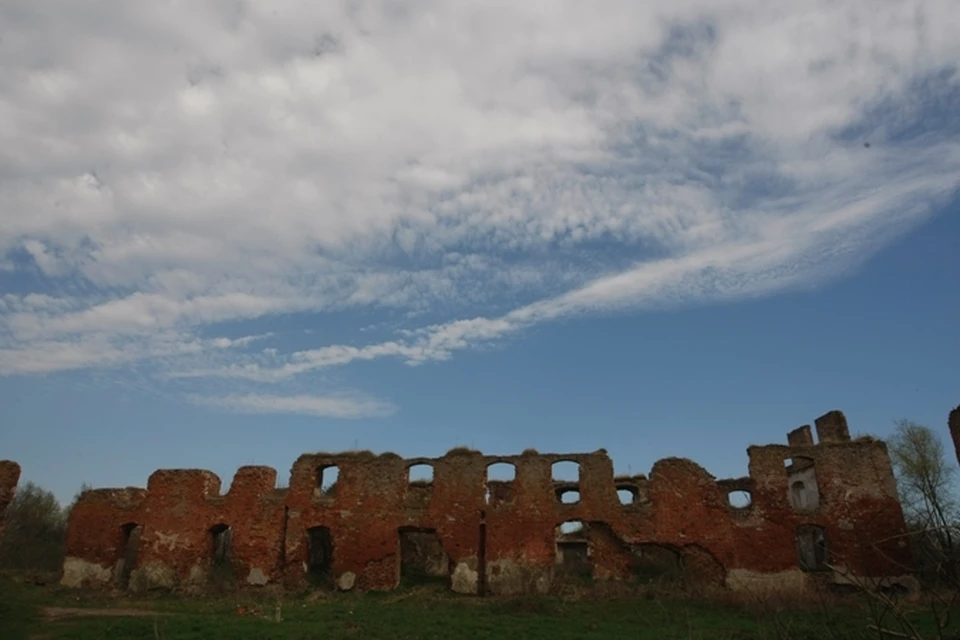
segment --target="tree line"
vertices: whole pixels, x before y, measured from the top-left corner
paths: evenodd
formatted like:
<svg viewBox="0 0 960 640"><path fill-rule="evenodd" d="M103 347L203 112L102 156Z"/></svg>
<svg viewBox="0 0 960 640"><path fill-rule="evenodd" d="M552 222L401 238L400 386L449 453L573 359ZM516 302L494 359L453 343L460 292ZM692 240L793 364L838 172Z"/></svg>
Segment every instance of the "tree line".
<svg viewBox="0 0 960 640"><path fill-rule="evenodd" d="M17 488L13 501L7 506L4 535L0 542L0 569L18 572L56 572L61 569L65 552L67 522L70 511L82 492L90 488L85 483L67 507L63 507L53 494L32 482L28 482Z"/></svg>

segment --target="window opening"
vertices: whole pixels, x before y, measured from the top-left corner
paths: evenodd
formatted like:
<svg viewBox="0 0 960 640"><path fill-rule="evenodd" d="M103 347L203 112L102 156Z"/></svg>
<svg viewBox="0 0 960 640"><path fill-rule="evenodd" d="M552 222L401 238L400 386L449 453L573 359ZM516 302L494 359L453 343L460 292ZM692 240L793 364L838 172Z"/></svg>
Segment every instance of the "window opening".
<svg viewBox="0 0 960 640"><path fill-rule="evenodd" d="M732 491L728 493L728 501L731 506L738 509L748 508L752 503L752 497L750 492L742 490L738 490L736 491Z"/></svg>
<svg viewBox="0 0 960 640"><path fill-rule="evenodd" d="M408 467L408 482L412 484L416 483L423 484L429 484L433 482L434 476L434 469L431 464L423 463L418 463Z"/></svg>
<svg viewBox="0 0 960 640"><path fill-rule="evenodd" d="M210 529L212 544L212 558L214 566L224 566L229 564L231 559L233 532L232 528L225 524L218 524Z"/></svg>
<svg viewBox="0 0 960 640"><path fill-rule="evenodd" d="M809 511L819 508L820 497L814 460L808 457L797 456L785 460L785 469L787 484L787 498L792 508L797 511Z"/></svg>
<svg viewBox="0 0 960 640"><path fill-rule="evenodd" d="M317 466L316 473L314 494L317 496L333 497L336 493L337 484L339 477L339 468L335 465Z"/></svg>
<svg viewBox="0 0 960 640"><path fill-rule="evenodd" d="M579 463L572 461L557 461L552 464L552 479L556 482L580 482L580 467Z"/></svg>
<svg viewBox="0 0 960 640"><path fill-rule="evenodd" d="M513 488L516 476L516 468L514 464L505 462L499 462L488 465L486 469L485 492L485 501L488 505L511 500L513 496Z"/></svg>
<svg viewBox="0 0 960 640"><path fill-rule="evenodd" d="M815 525L802 525L797 528L796 535L797 552L800 568L806 571L820 571L829 569L828 564L828 552L824 529Z"/></svg>
<svg viewBox="0 0 960 640"><path fill-rule="evenodd" d="M561 575L574 576L592 576L593 566L589 541L589 529L581 520L565 521L556 528L556 558L555 563Z"/></svg>

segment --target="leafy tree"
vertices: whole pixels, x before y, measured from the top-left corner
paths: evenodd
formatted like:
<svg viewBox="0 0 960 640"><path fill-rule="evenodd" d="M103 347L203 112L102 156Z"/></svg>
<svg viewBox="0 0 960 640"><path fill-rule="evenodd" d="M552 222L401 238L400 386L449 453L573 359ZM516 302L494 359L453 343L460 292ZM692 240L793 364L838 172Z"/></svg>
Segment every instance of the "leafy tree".
<svg viewBox="0 0 960 640"><path fill-rule="evenodd" d="M10 570L43 571L58 571L62 565L65 543L66 521L65 512L53 494L30 482L17 489L14 499L7 508L5 534L0 543L0 567Z"/></svg>
<svg viewBox="0 0 960 640"><path fill-rule="evenodd" d="M896 421L895 433L888 441L888 449L898 485L902 506L912 529L923 546L933 551L940 560L937 564L938 573L947 573L952 578L956 578L955 546L956 526L960 512L953 490L953 483L956 470L947 460L943 444L938 435L930 428L907 420Z"/></svg>

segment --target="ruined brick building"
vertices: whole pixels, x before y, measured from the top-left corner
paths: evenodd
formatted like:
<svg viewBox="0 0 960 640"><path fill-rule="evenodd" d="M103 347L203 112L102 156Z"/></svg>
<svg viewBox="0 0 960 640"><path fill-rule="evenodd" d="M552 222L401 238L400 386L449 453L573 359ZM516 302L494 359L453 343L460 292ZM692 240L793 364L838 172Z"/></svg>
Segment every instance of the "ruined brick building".
<svg viewBox="0 0 960 640"><path fill-rule="evenodd" d="M815 420L817 443L808 425L790 432L787 445L749 446L749 476L718 481L693 461L673 457L656 462L648 476L615 476L607 453L543 454L530 450L514 456L490 456L462 448L435 459L404 459L392 453L302 454L292 467L288 488L276 488L277 472L270 467L240 467L225 494L218 476L203 470L156 470L145 488L101 489L84 492L70 515L62 584L69 586L121 586L136 589L202 586L222 567L241 584L303 586L314 582L345 590L393 589L407 570L444 577L457 592L500 594L548 590L556 577L573 565L599 579L626 579L635 573L673 560L688 576L737 588L758 583L801 588L815 579L837 581L849 575L894 581L909 575L914 564L902 535L906 528L885 443L871 438L850 439L845 416L835 411ZM551 467L562 462L579 466L579 480L554 480ZM409 470L417 464L432 467L432 481L410 481ZM512 467L512 479L489 479L492 464Z"/></svg>
<svg viewBox="0 0 960 640"><path fill-rule="evenodd" d="M0 538L2 538L5 528L5 516L8 505L12 502L21 472L20 466L15 462L7 460L0 460Z"/></svg>

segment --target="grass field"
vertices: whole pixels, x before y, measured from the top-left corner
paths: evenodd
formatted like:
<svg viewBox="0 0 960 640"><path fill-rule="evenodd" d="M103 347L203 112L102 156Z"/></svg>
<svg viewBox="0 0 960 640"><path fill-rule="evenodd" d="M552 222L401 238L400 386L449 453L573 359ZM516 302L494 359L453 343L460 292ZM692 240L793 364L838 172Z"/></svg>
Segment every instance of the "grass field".
<svg viewBox="0 0 960 640"><path fill-rule="evenodd" d="M20 584L8 578L0 581L0 640L73 638L79 640L135 638L192 639L228 638L249 639L305 639L354 638L458 640L471 638L524 639L602 638L657 639L775 639L880 638L867 627L874 622L868 609L854 600L829 606L812 602L797 607L722 603L651 593L605 593L600 589L570 597L473 598L456 596L436 587L415 587L385 594L290 595L279 596L253 592L214 598L177 598L170 596L123 598ZM918 610L912 617L922 638L935 638L932 618Z"/></svg>

